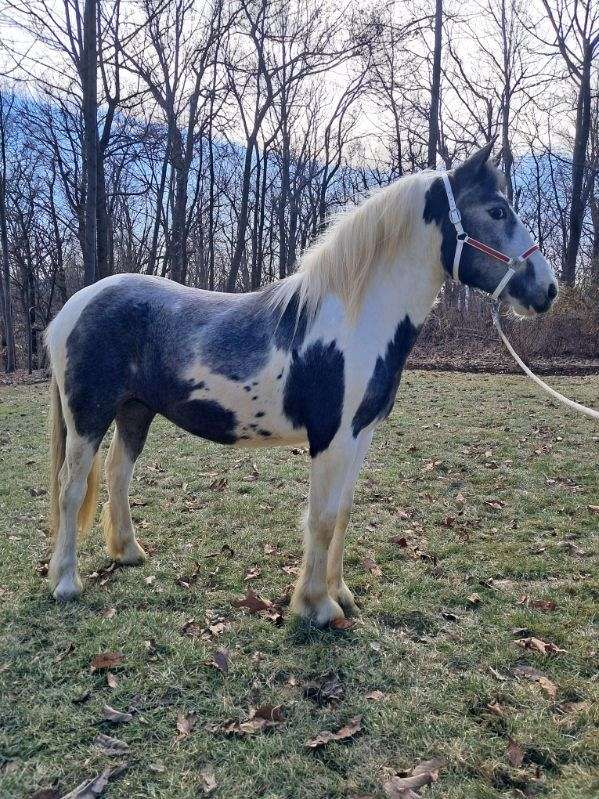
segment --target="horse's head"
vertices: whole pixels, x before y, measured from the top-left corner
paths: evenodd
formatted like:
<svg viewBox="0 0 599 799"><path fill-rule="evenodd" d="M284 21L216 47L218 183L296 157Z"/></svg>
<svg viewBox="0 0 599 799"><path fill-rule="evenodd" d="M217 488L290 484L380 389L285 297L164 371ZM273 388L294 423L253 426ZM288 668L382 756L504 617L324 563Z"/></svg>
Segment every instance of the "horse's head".
<svg viewBox="0 0 599 799"><path fill-rule="evenodd" d="M425 209L425 222L435 221L440 227L442 234L442 262L445 269L462 283L496 296L509 303L518 314L528 316L548 311L559 291L553 269L535 245L528 231L509 203L504 193L504 177L489 160L493 141L476 153L462 165L447 175L449 184L446 189L442 178L435 180L428 192ZM511 266L515 272L502 288L502 282ZM452 194L459 213L451 212ZM459 254L456 260L456 245ZM464 241L460 246L459 237Z"/></svg>

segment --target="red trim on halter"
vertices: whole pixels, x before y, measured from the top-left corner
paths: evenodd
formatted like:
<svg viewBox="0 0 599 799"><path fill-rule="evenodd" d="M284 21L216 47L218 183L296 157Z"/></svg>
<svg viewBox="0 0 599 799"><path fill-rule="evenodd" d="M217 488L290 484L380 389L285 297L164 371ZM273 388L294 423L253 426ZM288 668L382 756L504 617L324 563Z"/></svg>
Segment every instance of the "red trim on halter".
<svg viewBox="0 0 599 799"><path fill-rule="evenodd" d="M540 251L540 249L539 245L535 243L519 257L522 260L524 260L530 256L533 252Z"/></svg>
<svg viewBox="0 0 599 799"><path fill-rule="evenodd" d="M504 263L508 264L514 261L524 262L532 253L540 250L539 246L536 243L520 255L517 259L513 259L501 252L478 240L466 235L463 241L467 244L480 251Z"/></svg>
<svg viewBox="0 0 599 799"><path fill-rule="evenodd" d="M484 243L467 235L463 241L476 249L504 263L509 263L512 259L508 256Z"/></svg>

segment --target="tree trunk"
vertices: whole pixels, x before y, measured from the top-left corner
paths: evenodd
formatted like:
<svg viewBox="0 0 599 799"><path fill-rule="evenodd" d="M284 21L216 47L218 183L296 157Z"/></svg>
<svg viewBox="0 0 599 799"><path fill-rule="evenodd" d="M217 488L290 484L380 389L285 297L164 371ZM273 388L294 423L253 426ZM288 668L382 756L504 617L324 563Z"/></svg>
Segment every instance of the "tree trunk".
<svg viewBox="0 0 599 799"><path fill-rule="evenodd" d="M442 24L443 12L443 0L436 0L434 40L433 66L431 88L431 100L429 118L427 164L429 168L436 168L437 145L439 134L439 108L441 73Z"/></svg>
<svg viewBox="0 0 599 799"><path fill-rule="evenodd" d="M252 156L256 141L256 137L252 136L247 140L245 153L243 179L241 190L241 205L240 205L234 250L226 286L227 291L234 292L246 245L245 238L248 223L249 209L249 198L251 178Z"/></svg>
<svg viewBox="0 0 599 799"><path fill-rule="evenodd" d="M577 113L572 165L572 194L569 219L569 234L562 273L562 279L566 284L574 285L576 276L576 264L581 241L582 227L585 211L585 204L583 187L586 162L586 153L590 134L591 116L591 51L589 46L585 52L577 101Z"/></svg>
<svg viewBox="0 0 599 799"><path fill-rule="evenodd" d="M3 312L6 344L5 357L5 370L8 374L16 369L16 356L14 334L14 327L12 314L10 268L8 244L8 237L6 207L6 146L4 120L4 112L2 96L0 92L0 141L2 168L0 176L0 245L2 252Z"/></svg>
<svg viewBox="0 0 599 799"><path fill-rule="evenodd" d="M85 0L84 13L84 46L82 54L81 76L83 100L85 181L86 188L85 205L85 224L83 257L84 263L84 285L91 285L97 278L96 256L97 252L97 226L96 222L97 204L98 166L97 162L98 148L97 113L97 9L96 0Z"/></svg>
<svg viewBox="0 0 599 799"><path fill-rule="evenodd" d="M110 228L108 216L104 164L104 154L100 150L97 157L97 215L96 219L97 229L97 262L96 266L97 278L98 280L111 274L110 243L109 239L110 235Z"/></svg>

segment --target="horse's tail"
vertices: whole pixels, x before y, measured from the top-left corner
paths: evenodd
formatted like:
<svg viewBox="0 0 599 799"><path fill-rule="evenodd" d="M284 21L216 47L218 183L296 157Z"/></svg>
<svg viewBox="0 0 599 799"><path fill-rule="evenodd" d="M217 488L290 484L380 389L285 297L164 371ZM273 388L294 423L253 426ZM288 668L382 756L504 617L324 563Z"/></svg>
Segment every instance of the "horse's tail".
<svg viewBox="0 0 599 799"><path fill-rule="evenodd" d="M59 477L65 458L67 432L60 393L56 380L53 376L50 387L50 510L49 527L52 535L57 536L60 520L60 482ZM101 474L99 454L96 452L87 480L86 494L78 514L78 530L81 535L88 532L94 522L98 501L98 496Z"/></svg>

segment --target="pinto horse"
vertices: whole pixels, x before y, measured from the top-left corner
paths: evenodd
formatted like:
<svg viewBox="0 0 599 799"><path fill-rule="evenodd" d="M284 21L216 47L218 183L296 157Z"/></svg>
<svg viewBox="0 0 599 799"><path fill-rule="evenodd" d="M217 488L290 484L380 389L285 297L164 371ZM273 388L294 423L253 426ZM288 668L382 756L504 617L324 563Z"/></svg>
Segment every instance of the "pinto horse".
<svg viewBox="0 0 599 799"><path fill-rule="evenodd" d="M238 447L258 447L308 443L312 462L303 565L292 600L293 611L321 626L357 609L343 577L343 549L357 477L377 424L387 417L394 403L404 363L443 283L451 275L467 285L499 296L524 316L547 311L557 293L555 275L504 196L502 177L489 160L491 144L443 178L431 170L411 175L373 194L358 206L341 214L301 257L297 273L262 290L247 294L229 294L192 289L151 275L119 274L102 280L74 294L54 319L45 335L52 365L52 493L51 524L57 540L49 568L50 587L56 600L71 600L82 591L76 560L76 532L89 528L94 518L99 478L98 449L113 420L115 428L106 463L109 500L102 513L109 554L121 564L138 564L146 558L132 525L128 493L134 467L156 413L201 438ZM456 220L487 248L462 247L465 239L456 228ZM506 261L521 252L518 268L506 286Z"/></svg>

